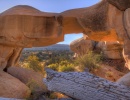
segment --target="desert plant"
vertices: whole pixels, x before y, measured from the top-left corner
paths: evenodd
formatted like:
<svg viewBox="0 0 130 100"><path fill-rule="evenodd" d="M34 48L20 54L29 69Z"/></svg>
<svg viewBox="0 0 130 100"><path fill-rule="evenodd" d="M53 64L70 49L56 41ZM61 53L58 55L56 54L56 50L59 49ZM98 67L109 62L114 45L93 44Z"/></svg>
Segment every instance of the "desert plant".
<svg viewBox="0 0 130 100"><path fill-rule="evenodd" d="M38 87L39 89L39 86L37 82L34 80L32 79L26 84L30 89L33 94Z"/></svg>
<svg viewBox="0 0 130 100"><path fill-rule="evenodd" d="M106 74L107 77L113 77L113 72L109 71L107 71Z"/></svg>
<svg viewBox="0 0 130 100"><path fill-rule="evenodd" d="M26 100L38 100L40 99L36 99L41 95L41 92L39 90L40 88L38 82L33 79L32 79L28 80L28 82L26 84L29 88L31 91L31 95L28 99L27 97Z"/></svg>
<svg viewBox="0 0 130 100"><path fill-rule="evenodd" d="M99 64L101 61L102 55L100 54L96 54L91 51L90 51L85 54L79 57L75 60L75 64L77 65L77 63L80 67L80 70L83 71L85 71L87 68L89 71L93 71L92 70L100 67Z"/></svg>
<svg viewBox="0 0 130 100"><path fill-rule="evenodd" d="M47 62L48 66L50 64L56 63L60 63L62 61L66 60L71 62L73 60L71 59L72 53L68 51L53 51L50 58L49 58Z"/></svg>
<svg viewBox="0 0 130 100"><path fill-rule="evenodd" d="M64 66L66 65L60 66L58 71L61 72L65 72L74 71L74 69L75 71L74 66L73 67L71 63L70 65Z"/></svg>
<svg viewBox="0 0 130 100"><path fill-rule="evenodd" d="M39 58L34 55L32 55L30 56L25 60L29 63L28 64L29 68L31 68L36 71L41 71L42 69L40 65L40 63L38 59Z"/></svg>
<svg viewBox="0 0 130 100"><path fill-rule="evenodd" d="M53 64L55 63L48 65L48 68L50 68L56 71L58 71L58 67L59 67L58 63Z"/></svg>
<svg viewBox="0 0 130 100"><path fill-rule="evenodd" d="M55 63L48 65L48 67L56 71L63 72L74 71L75 70L74 65L74 64L66 60L64 60L58 63Z"/></svg>
<svg viewBox="0 0 130 100"><path fill-rule="evenodd" d="M44 65L44 64L39 61L38 57L34 55L30 55L30 57L29 55L27 59L25 59L25 61L23 63L22 67L26 68L31 69L37 72L43 73Z"/></svg>
<svg viewBox="0 0 130 100"><path fill-rule="evenodd" d="M59 68L58 71L63 72L74 71L75 69L74 68L74 64L66 60L63 60L65 61L61 61L59 64Z"/></svg>

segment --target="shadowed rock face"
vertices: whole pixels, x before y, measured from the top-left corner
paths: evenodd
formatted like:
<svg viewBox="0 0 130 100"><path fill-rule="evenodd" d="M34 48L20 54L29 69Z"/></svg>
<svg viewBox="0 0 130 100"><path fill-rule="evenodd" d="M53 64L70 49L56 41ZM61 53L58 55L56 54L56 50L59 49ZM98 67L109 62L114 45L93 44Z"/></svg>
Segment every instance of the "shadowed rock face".
<svg viewBox="0 0 130 100"><path fill-rule="evenodd" d="M29 87L32 91L34 93L39 93L39 95L45 92L47 92L47 88L46 88L45 84L43 84L42 80L44 76L40 74L39 73L32 70L26 69L27 68L13 67L9 67L7 72L14 77L18 79L22 82L28 86L29 86Z"/></svg>
<svg viewBox="0 0 130 100"><path fill-rule="evenodd" d="M0 71L0 97L10 98L15 98L19 99L28 98L30 96L31 92L29 88L19 80L10 75L9 74L2 71ZM1 98L0 99L1 100Z"/></svg>
<svg viewBox="0 0 130 100"><path fill-rule="evenodd" d="M105 0L104 0L100 2L99 3L89 7L76 9L68 10L61 13L60 14L60 18L62 15L62 20L63 32L66 33L77 33L82 32L87 35L90 39L98 41L123 41L123 36L125 32L123 24L123 11L122 11L118 9L114 6L109 3Z"/></svg>
<svg viewBox="0 0 130 100"><path fill-rule="evenodd" d="M130 0L107 0L108 2L115 6L119 9L124 11L125 10L128 8L130 8Z"/></svg>
<svg viewBox="0 0 130 100"><path fill-rule="evenodd" d="M77 23L84 29L87 28L94 31L102 31L106 30L106 23L105 23L107 19L107 14L106 14L108 9L108 5L110 5L105 1L103 1L99 3L90 7L75 9L65 11L59 14L63 17L63 24L65 33L71 33L69 32L73 33L70 31L74 31L73 28L73 27L71 29L67 30L69 28L68 25L73 26L73 25L74 24L69 22L72 22L72 19L76 19L74 20L78 22Z"/></svg>
<svg viewBox="0 0 130 100"><path fill-rule="evenodd" d="M104 57L110 59L122 59L123 58L122 55L123 45L117 42L99 42L97 46L97 47L101 49L102 52Z"/></svg>
<svg viewBox="0 0 130 100"><path fill-rule="evenodd" d="M93 51L95 48L94 49L96 42L94 41L92 41L88 39L89 40L85 40L82 38L78 38L80 39L77 39L71 42L70 45L70 49L74 52L75 52L77 56L81 56L89 52L89 51Z"/></svg>
<svg viewBox="0 0 130 100"><path fill-rule="evenodd" d="M0 43L3 44L15 46L31 47L34 46L41 46L53 44L57 42L63 41L64 37L64 34L79 33L83 32L84 34L88 35L91 39L100 41L107 40L105 41L110 41L123 40L120 34L125 33L124 28L122 22L122 16L123 12L118 9L110 4L105 0L104 0L90 7L75 9L69 10L59 13L52 13L42 12L32 7L28 6L16 6L0 14Z"/></svg>
<svg viewBox="0 0 130 100"><path fill-rule="evenodd" d="M71 42L70 45L70 49L77 54L74 55L74 57L77 56L81 56L89 52L89 51L93 51L97 53L101 53L101 51L103 55L101 55L105 58L112 59L123 59L122 55L123 45L117 42L98 42L87 39L86 41L84 38L81 38L77 39Z"/></svg>
<svg viewBox="0 0 130 100"><path fill-rule="evenodd" d="M12 46L20 46L25 47L40 46L48 45L56 43L60 41L63 41L63 37L62 33L61 28L56 18L57 14L55 13L50 13L42 12L32 7L28 6L16 6L0 14L0 43ZM57 38L59 39L56 39Z"/></svg>
<svg viewBox="0 0 130 100"><path fill-rule="evenodd" d="M54 44L56 43L64 40L64 34L79 33L83 33L89 36L90 38L91 39L99 41L117 41L115 40L122 41L123 39L123 33L125 33L122 21L122 18L123 12L118 9L110 4L105 0L104 0L90 7L75 9L69 10L59 13L52 13L42 12L32 7L28 6L16 6L0 14L0 44L2 44L12 46L28 47L37 46L44 46Z"/></svg>

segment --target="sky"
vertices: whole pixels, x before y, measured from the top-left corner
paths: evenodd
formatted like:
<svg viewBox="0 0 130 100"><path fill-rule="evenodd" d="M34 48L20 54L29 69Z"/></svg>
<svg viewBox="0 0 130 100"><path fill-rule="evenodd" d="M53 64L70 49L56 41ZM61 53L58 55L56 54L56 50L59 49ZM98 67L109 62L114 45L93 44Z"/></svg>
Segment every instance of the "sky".
<svg viewBox="0 0 130 100"><path fill-rule="evenodd" d="M70 9L78 8L87 7L95 4L101 0L0 0L0 13L14 6L19 5L28 5L38 9L42 11L49 12L57 12L57 13ZM83 36L82 33L78 34L76 34L72 33L74 34L65 35L65 37L64 42L60 42L60 44L70 44L70 42Z"/></svg>

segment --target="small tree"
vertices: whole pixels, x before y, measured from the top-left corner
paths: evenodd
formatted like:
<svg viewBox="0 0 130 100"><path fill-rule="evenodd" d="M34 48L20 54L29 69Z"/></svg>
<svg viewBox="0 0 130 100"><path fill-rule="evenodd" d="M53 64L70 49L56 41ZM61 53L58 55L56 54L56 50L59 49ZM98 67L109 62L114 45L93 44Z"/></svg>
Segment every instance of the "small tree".
<svg viewBox="0 0 130 100"><path fill-rule="evenodd" d="M31 55L24 61L27 63L27 67L34 70L35 71L39 72L43 72L43 66L41 66L41 64L37 56L33 55Z"/></svg>

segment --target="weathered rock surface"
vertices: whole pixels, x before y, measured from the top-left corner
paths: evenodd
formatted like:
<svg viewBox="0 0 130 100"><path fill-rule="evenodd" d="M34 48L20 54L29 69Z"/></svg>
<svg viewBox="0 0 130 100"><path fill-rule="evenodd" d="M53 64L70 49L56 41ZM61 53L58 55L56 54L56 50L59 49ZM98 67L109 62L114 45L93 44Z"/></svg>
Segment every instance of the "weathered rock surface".
<svg viewBox="0 0 130 100"><path fill-rule="evenodd" d="M101 52L102 50L103 55L105 58L114 59L123 59L122 50L123 52L123 45L117 42L99 42L97 46L97 48L100 48Z"/></svg>
<svg viewBox="0 0 130 100"><path fill-rule="evenodd" d="M39 93L40 94L44 92L47 92L47 88L43 82L42 79L43 81L43 75L39 74L39 73L32 70L27 69L19 67L9 67L7 72L11 75L18 79L25 84L31 89L33 93L37 93L38 94Z"/></svg>
<svg viewBox="0 0 130 100"><path fill-rule="evenodd" d="M50 13L42 12L32 7L26 6L16 6L2 13L1 12L0 23L1 21L0 26L1 32L0 36L2 37L0 43L4 44L22 46L26 47L31 46L36 46L38 45L39 41L36 41L40 39L40 42L39 46L43 46L45 42L43 42L48 40L48 42L53 43L55 41L61 37L65 34L72 33L79 33L83 32L83 33L88 35L91 38L95 40L95 39L101 41L105 40L112 41L118 40L119 37L117 36L116 32L123 33L124 33L122 21L122 16L123 12L107 2L108 1L104 0L99 3L90 7L86 8L76 9L66 11L59 13ZM6 39L6 42L2 40ZM52 42L51 39L53 40L54 38L54 41ZM99 16L97 18L96 14L97 15ZM118 16L115 15L119 14L118 15ZM60 39L63 40L63 39L64 38ZM38 44L37 45L33 45L36 44ZM49 45L47 44L45 44L45 45ZM25 27L28 26L30 27ZM11 41L10 43L8 42Z"/></svg>
<svg viewBox="0 0 130 100"><path fill-rule="evenodd" d="M50 13L42 12L32 7L28 6L22 6L18 5L20 6L16 6L10 9L5 11L6 12L1 13L0 22L0 35L2 38L0 39L0 43L8 45L17 46L29 47L36 46L42 46L54 44L58 42L63 41L64 37L61 30L61 27L55 17L56 16L58 15L55 13ZM6 39L6 41L2 41L5 39ZM8 42L11 41L10 43Z"/></svg>
<svg viewBox="0 0 130 100"><path fill-rule="evenodd" d="M123 55L126 61L126 66L130 68L130 50L129 46L130 42L129 35L129 13L130 13L128 8L130 7L130 1L128 0L102 0L102 1L90 7L87 7L78 9L68 10L58 14L56 13L50 13L42 12L34 8L27 6L17 6L10 9L0 14L0 48L1 52L0 57L0 63L1 69L7 68L16 64L20 55L22 48L26 47L39 46L43 46L57 43L58 42L63 41L64 35L64 34L79 33L83 32L85 34L91 39L96 41L119 41L124 42L124 53ZM119 86L113 83L107 87L108 85L104 84L100 84L97 92L93 91L94 92L90 94L95 94L94 96L98 95L98 91L100 94L99 98L105 98L105 100L111 100L120 99L129 100L129 88L127 89L123 86ZM82 100L86 100L87 97L90 100L93 98L96 100L92 95L91 99L89 96L84 98L83 93L80 97L76 92L76 98L81 97L82 97ZM8 84L10 87L7 89L11 89L15 94L16 84L15 82L13 86L14 87L15 84L15 88L12 89L10 85L11 84ZM63 83L61 84L63 90L67 88L74 88L72 87L67 87L63 88L63 87L69 84L65 84ZM3 78L3 81L8 82L11 78L7 79L5 77L6 81ZM102 97L102 94L107 90L111 90L106 92ZM115 93L109 95L110 91L114 92ZM4 84L0 83L3 85L0 85L0 86L4 86L5 82ZM89 89L85 84L85 88ZM65 91L65 93L68 92L68 91ZM109 54L111 53L106 52ZM71 81L67 81L70 82L71 84ZM111 89L114 88L115 90ZM75 94L71 94L74 95L75 97ZM2 71L1 74L3 73ZM64 79L64 74L63 77ZM70 93L73 89L70 92L69 90Z"/></svg>
<svg viewBox="0 0 130 100"><path fill-rule="evenodd" d="M0 45L0 49L1 47L0 52L0 70L2 70L7 67L11 66L15 66L17 63L19 59L21 51L22 51L22 48L18 47L13 47L4 45Z"/></svg>
<svg viewBox="0 0 130 100"><path fill-rule="evenodd" d="M118 82L116 83L122 84L128 86L130 86L130 73L128 73L122 77L116 81Z"/></svg>
<svg viewBox="0 0 130 100"><path fill-rule="evenodd" d="M123 56L126 62L125 66L129 69L130 69L130 44L129 46L130 42L130 28L129 30L130 26L130 20L129 22L130 18L130 9L129 8L125 10L124 15L124 24L126 31L126 33L124 41L123 55Z"/></svg>
<svg viewBox="0 0 130 100"><path fill-rule="evenodd" d="M100 78L91 74L88 72L67 72L69 73L61 72L59 73L49 69L47 69L47 77L44 81L48 87L49 90L59 92L66 94L66 95L74 98L80 100L121 100L129 100L130 98L130 88L124 85L121 85L117 83L108 81L102 78Z"/></svg>
<svg viewBox="0 0 130 100"><path fill-rule="evenodd" d="M101 52L102 52L104 57L106 58L113 59L123 59L122 50L123 52L123 45L117 42L98 42L91 40L87 39L86 41L84 38L80 38L76 40L75 40L70 43L70 49L76 53L78 54L76 55L81 55L85 54L89 51L95 51L100 53Z"/></svg>
<svg viewBox="0 0 130 100"><path fill-rule="evenodd" d="M126 18L125 16L130 14L124 14L125 10L130 7L129 6L130 1L126 0L118 0L114 1L110 0L101 0L100 2L90 7L75 9L68 10L60 13L49 13L40 11L32 7L23 5L21 6L16 6L11 8L0 14L0 44L8 47L9 46L21 48L28 47L45 46L57 43L64 40L64 34L79 33L83 33L89 37L91 39L97 41L119 41L124 42L126 33L126 28L127 28L124 23L124 17L126 20L130 18ZM0 62L4 62L2 66L2 68L6 66L6 69L16 63L18 58L20 54L17 50L18 54L17 55L11 63L6 59L6 62L5 60L1 58ZM9 54L6 54L5 58L13 59L12 58L12 57L7 55L10 55L11 50L4 50ZM126 13L129 12L130 11L126 11Z"/></svg>
<svg viewBox="0 0 130 100"><path fill-rule="evenodd" d="M86 53L91 50L91 52L94 48L95 44L95 42L91 40L84 40L84 38L80 38L75 40L70 43L70 49L79 55L82 55Z"/></svg>
<svg viewBox="0 0 130 100"><path fill-rule="evenodd" d="M90 7L83 8L79 9L74 9L66 11L65 11L59 14L63 17L63 31L66 33L77 33L82 32L87 35L90 39L97 41L118 41L116 40L122 41L123 39L123 35L125 32L123 25L123 20L122 22L123 16L123 11L122 11L118 9L114 6L108 3L107 0L102 0L102 1ZM72 24L76 23L75 24L75 25ZM76 32L73 31L75 30ZM77 24L77 28L76 26Z"/></svg>
<svg viewBox="0 0 130 100"><path fill-rule="evenodd" d="M119 9L122 10L127 10L125 9L130 8L130 1L128 0L107 0L108 2L115 6Z"/></svg>
<svg viewBox="0 0 130 100"><path fill-rule="evenodd" d="M0 97L11 98L13 98L24 99L29 97L31 92L29 88L24 84L20 81L14 77L10 75L9 74L2 71L0 71Z"/></svg>

